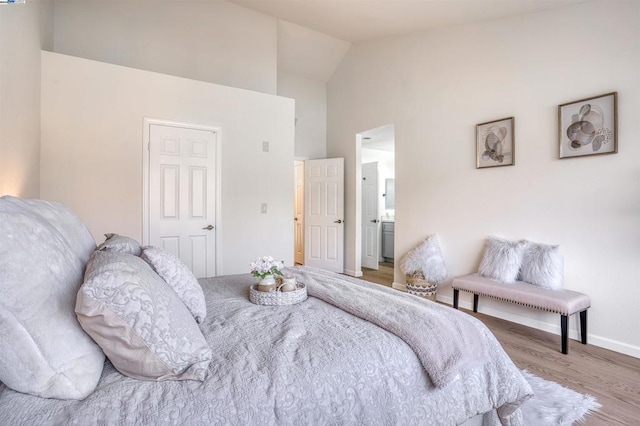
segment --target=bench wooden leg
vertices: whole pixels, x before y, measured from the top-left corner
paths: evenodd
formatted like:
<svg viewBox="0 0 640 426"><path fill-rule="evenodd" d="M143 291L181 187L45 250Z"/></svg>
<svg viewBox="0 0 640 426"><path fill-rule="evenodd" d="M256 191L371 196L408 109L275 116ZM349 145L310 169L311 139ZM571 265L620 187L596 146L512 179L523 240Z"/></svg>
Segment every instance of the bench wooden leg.
<svg viewBox="0 0 640 426"><path fill-rule="evenodd" d="M459 302L459 290L457 289L453 289L453 307L458 310ZM479 295L474 293L473 311L477 313L478 311L478 307Z"/></svg>
<svg viewBox="0 0 640 426"><path fill-rule="evenodd" d="M564 354L568 354L568 316L566 315L561 315L561 337L562 353Z"/></svg>
<svg viewBox="0 0 640 426"><path fill-rule="evenodd" d="M580 318L581 336L581 340L582 344L587 344L587 310L585 310L580 312Z"/></svg>

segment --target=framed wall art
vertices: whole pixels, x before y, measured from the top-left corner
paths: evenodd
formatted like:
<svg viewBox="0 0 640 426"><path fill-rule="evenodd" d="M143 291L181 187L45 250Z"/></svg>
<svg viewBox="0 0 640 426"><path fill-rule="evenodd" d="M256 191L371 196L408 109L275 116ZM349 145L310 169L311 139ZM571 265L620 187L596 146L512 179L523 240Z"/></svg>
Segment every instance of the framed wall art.
<svg viewBox="0 0 640 426"><path fill-rule="evenodd" d="M476 125L476 168L483 168L501 166L510 166L515 164L514 116L494 121L483 123Z"/></svg>
<svg viewBox="0 0 640 426"><path fill-rule="evenodd" d="M617 91L607 94L559 105L558 109L559 143L559 155L561 159L581 156L617 153Z"/></svg>

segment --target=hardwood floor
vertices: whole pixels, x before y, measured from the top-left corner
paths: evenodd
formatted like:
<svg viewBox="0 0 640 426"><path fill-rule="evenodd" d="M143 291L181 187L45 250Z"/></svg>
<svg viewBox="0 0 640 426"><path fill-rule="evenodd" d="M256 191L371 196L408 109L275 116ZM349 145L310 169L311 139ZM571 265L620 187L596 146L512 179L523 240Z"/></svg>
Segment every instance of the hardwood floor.
<svg viewBox="0 0 640 426"><path fill-rule="evenodd" d="M563 355L560 351L560 336L470 311L462 310L479 319L489 327L517 366L543 378L554 381L577 392L594 395L603 408L587 417L586 425L640 425L640 359L629 356L591 345L582 345L579 341L569 340L569 354Z"/></svg>
<svg viewBox="0 0 640 426"><path fill-rule="evenodd" d="M377 270L366 268L362 268L363 275L361 279L391 287L393 283L394 277L394 264L389 262L382 262L378 264L379 269Z"/></svg>
<svg viewBox="0 0 640 426"><path fill-rule="evenodd" d="M591 345L583 345L577 340L569 340L569 354L563 355L560 351L560 336L478 313L461 309L465 312L479 319L489 327L517 366L545 379L553 381L581 393L593 395L602 406L600 410L588 416L584 424L588 426L613 425L640 425L640 359L624 355ZM393 281L393 264L389 263L378 271L363 269L363 279L389 286Z"/></svg>

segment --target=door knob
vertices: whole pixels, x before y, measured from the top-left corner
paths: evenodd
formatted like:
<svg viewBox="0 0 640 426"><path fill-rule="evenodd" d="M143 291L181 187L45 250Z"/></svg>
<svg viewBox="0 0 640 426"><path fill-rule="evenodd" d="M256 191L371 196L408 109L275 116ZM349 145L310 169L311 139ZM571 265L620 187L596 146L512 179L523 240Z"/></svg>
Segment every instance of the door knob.
<svg viewBox="0 0 640 426"><path fill-rule="evenodd" d="M337 219L339 220L334 221L334 223L338 223L339 224L343 222L341 219Z"/></svg>
<svg viewBox="0 0 640 426"><path fill-rule="evenodd" d="M377 223L380 221L376 219L369 221L372 223Z"/></svg>
<svg viewBox="0 0 640 426"><path fill-rule="evenodd" d="M212 225L208 225L208 226L201 229L205 230L209 230L210 231L214 229L214 226Z"/></svg>
<svg viewBox="0 0 640 426"><path fill-rule="evenodd" d="M294 221L298 221L298 218L296 217L295 216Z"/></svg>

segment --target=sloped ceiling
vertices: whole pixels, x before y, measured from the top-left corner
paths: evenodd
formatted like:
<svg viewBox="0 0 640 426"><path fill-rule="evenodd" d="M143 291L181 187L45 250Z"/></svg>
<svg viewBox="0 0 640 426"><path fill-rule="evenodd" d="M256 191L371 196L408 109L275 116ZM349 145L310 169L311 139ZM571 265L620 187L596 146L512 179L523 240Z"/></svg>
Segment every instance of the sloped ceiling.
<svg viewBox="0 0 640 426"><path fill-rule="evenodd" d="M278 26L278 72L290 73L316 81L327 82L352 44L286 21L279 21Z"/></svg>
<svg viewBox="0 0 640 426"><path fill-rule="evenodd" d="M436 28L525 14L587 2L583 0L228 0L237 4L351 43L357 43L374 39L397 36Z"/></svg>

